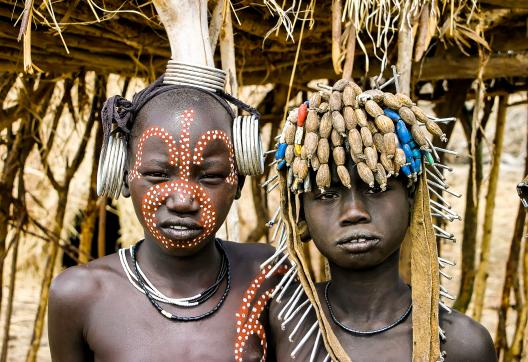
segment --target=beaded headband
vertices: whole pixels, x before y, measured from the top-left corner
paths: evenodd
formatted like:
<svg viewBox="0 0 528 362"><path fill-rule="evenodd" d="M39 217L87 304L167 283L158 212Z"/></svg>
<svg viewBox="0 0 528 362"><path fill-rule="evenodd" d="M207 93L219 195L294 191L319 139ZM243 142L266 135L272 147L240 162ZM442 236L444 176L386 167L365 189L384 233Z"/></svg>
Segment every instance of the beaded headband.
<svg viewBox="0 0 528 362"><path fill-rule="evenodd" d="M393 94L381 91L389 84L398 81L398 74L394 71L394 77L378 88L363 92L359 86L352 81L340 80L331 87L325 86L297 108L290 111L276 145L274 165L277 173L261 185L269 192L282 185L283 200L267 224L273 231L272 241L277 243L276 253L260 266L274 265L267 276L271 276L278 267L289 262L292 266L279 283L272 295L279 304L294 281L298 279L305 288L298 287L285 302L278 315L283 328L292 321L295 315L302 315L293 330L290 340L298 342L290 357L295 357L312 334L317 333L311 356L316 356L317 345L322 333L325 345L328 351L327 359L335 358L336 353L328 349L328 330L319 319L319 329L311 325L306 335L296 338L295 334L308 315L308 310L318 303L311 292L306 294L306 288L314 285L305 269L304 263L296 249L296 234L295 218L289 206L290 199L303 192L309 192L315 187L322 189L330 187L331 177L329 163L331 157L337 168L337 175L342 185L350 189L350 175L344 164L347 156L356 164L360 178L371 188L378 187L382 190L386 188L388 178L404 174L408 180L408 187L422 186L427 195L420 194L429 202L426 212L435 217L436 221L461 219L442 196L442 190L456 197L462 196L451 191L440 169L453 170L440 163L438 152L457 153L433 145L427 134L439 137L444 143L448 140L437 123L454 121L454 118L438 118L427 115L408 97L400 93ZM447 311L452 311L440 298L454 299L445 288L433 282L431 300ZM436 250L431 255L437 265L431 265L432 279L438 281L439 274L448 277L441 269L455 263L437 256ZM454 235L432 223L435 237L455 241ZM439 338L445 340L445 333L438 327ZM315 186L311 182L310 172L315 173ZM436 196L437 200L429 199L429 194ZM312 303L301 303L308 297Z"/></svg>
<svg viewBox="0 0 528 362"><path fill-rule="evenodd" d="M102 116L104 139L98 168L97 187L97 192L99 196L103 195L117 199L120 195L124 180L128 136L135 117L140 110L149 100L162 93L170 90L185 87L193 88L213 96L233 116L233 142L238 173L245 176L258 175L264 171L264 158L259 130L259 113L256 109L245 104L239 100L224 92L226 73L222 70L210 67L196 65L170 60L167 66L166 73L150 86L134 96L131 102L120 96L115 96L108 99L103 107ZM250 116L235 116L226 101L248 112Z"/></svg>

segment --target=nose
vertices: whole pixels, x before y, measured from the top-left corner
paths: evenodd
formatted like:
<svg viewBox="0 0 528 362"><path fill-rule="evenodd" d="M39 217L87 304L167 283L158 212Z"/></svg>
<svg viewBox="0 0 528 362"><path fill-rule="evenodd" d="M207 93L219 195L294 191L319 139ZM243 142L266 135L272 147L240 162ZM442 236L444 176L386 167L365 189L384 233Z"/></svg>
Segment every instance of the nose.
<svg viewBox="0 0 528 362"><path fill-rule="evenodd" d="M372 220L370 214L368 211L364 200L360 192L353 187L347 191L342 199L343 201L341 207L340 217L339 221L341 226L346 226L364 223L368 223Z"/></svg>
<svg viewBox="0 0 528 362"><path fill-rule="evenodd" d="M177 214L193 214L198 212L200 207L198 201L193 193L189 191L185 190L176 191L169 194L165 202L166 207L171 211Z"/></svg>

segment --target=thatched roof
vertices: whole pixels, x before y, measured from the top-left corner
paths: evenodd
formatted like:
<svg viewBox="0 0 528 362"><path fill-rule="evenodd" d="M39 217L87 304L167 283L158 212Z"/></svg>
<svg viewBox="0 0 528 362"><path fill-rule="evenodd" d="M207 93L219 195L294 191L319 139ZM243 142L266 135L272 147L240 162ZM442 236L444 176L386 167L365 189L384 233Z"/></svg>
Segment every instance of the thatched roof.
<svg viewBox="0 0 528 362"><path fill-rule="evenodd" d="M94 70L100 73L117 73L129 76L137 75L153 77L161 73L171 53L164 30L157 17L152 3L139 7L136 1L108 0L104 2L105 12L96 5L103 6L101 1L58 1L26 0L26 4L32 4L31 48L32 62L39 69L53 74L82 70ZM479 57L478 44L488 56L483 78L524 77L528 75L528 55L527 28L528 0L497 0L463 1L445 0L440 1L433 38L424 57L414 68L413 76L425 80L464 78L475 78L483 58ZM233 19L235 30L235 43L240 84L258 84L271 81L275 83L288 83L301 30L302 17L313 17L313 22L306 22L296 73L296 83L301 84L313 79L336 78L332 65L331 47L332 37L331 0L316 1L313 13L291 11L287 13L292 24L294 42L287 36L282 23L278 32L267 33L277 24L279 17L272 11L275 1L263 1L261 6L249 1L231 1L237 15ZM0 0L0 71L21 71L23 67L23 41L16 41L23 21L24 1ZM380 62L373 54L373 44L364 30L359 35L370 57L370 75L376 75ZM362 49L356 45L354 74L360 76L365 74L365 62ZM392 40L387 52L389 63L395 64L396 41ZM373 0L364 3L396 3L399 1ZM488 50L478 38L479 34L490 45ZM353 0L343 1L345 7L358 2ZM375 36L377 29L373 28L371 33ZM288 9L289 0L282 9ZM210 3L211 11L215 5Z"/></svg>

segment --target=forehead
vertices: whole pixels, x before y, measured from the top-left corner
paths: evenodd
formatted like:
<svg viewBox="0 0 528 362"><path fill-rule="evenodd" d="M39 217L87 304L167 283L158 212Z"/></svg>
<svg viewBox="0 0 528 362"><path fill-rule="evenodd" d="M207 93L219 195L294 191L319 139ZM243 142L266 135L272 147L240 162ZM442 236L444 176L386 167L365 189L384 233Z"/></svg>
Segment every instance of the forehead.
<svg viewBox="0 0 528 362"><path fill-rule="evenodd" d="M221 130L231 137L232 121L231 116L223 106L212 96L194 89L188 88L168 91L157 96L144 105L137 115L132 128L131 136L133 145L135 145L137 141L145 131L153 127L157 127L162 128L178 140L184 124L184 112L192 111L192 120L189 128L191 139L191 144L195 143L200 136L210 130Z"/></svg>

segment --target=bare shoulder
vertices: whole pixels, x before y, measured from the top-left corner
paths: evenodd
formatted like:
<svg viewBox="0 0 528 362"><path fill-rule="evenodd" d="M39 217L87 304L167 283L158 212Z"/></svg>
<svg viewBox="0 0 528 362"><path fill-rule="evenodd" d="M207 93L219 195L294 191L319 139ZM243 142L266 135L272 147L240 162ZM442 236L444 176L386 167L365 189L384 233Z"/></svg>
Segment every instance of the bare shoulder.
<svg viewBox="0 0 528 362"><path fill-rule="evenodd" d="M229 241L223 241L223 244L229 256L233 258L237 263L242 263L252 265L256 265L260 266L260 264L271 256L275 252L275 248L268 244L258 243L241 243Z"/></svg>
<svg viewBox="0 0 528 362"><path fill-rule="evenodd" d="M441 344L441 348L446 352L446 362L452 362L460 361L469 362L473 361L478 362L497 361L496 355L492 339L487 329L479 323L464 314L453 310L450 314L443 311L440 312L441 326L446 334L446 341Z"/></svg>
<svg viewBox="0 0 528 362"><path fill-rule="evenodd" d="M120 264L118 254L112 254L85 264L68 268L55 277L51 284L49 297L50 309L55 309L59 306L61 310L72 312L80 308L84 309L91 305L101 292L114 278L119 276Z"/></svg>

